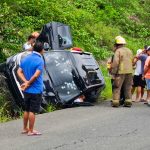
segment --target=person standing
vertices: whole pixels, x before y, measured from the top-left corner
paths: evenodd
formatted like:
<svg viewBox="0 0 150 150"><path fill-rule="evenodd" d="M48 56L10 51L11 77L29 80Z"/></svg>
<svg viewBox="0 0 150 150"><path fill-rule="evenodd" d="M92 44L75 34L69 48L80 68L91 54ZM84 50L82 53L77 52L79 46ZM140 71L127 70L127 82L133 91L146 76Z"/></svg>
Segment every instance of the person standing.
<svg viewBox="0 0 150 150"><path fill-rule="evenodd" d="M32 51L33 50L33 46L34 44L36 39L34 35L30 35L29 37L28 35L28 40L23 46L23 51L27 51L25 50Z"/></svg>
<svg viewBox="0 0 150 150"><path fill-rule="evenodd" d="M111 72L112 68L112 64L114 57L114 55L112 55L110 59L109 57L109 60L107 62L107 67L109 74L109 75L111 78L112 92L113 94L114 84L114 77L112 73ZM124 104L125 99L124 95L123 88L121 88L120 95L120 97L119 104L122 105ZM115 44L113 50L115 53L116 49L116 45Z"/></svg>
<svg viewBox="0 0 150 150"><path fill-rule="evenodd" d="M17 73L19 77L23 82L23 84L21 84L21 89L23 92L24 93L25 107L23 118L24 126L23 124L23 129L22 133L28 133L26 134L30 136L33 135L40 135L41 133L35 130L34 129L35 117L35 113L37 113L39 112L42 99L43 85L43 81L42 74L44 66L44 62L42 57L43 51L44 53L43 44L40 42L38 42L34 45L32 54L29 55L22 60L19 68L17 71ZM29 122L29 127L28 125Z"/></svg>
<svg viewBox="0 0 150 150"><path fill-rule="evenodd" d="M144 88L146 84L144 76L144 68L145 62L148 56L148 51L147 50L148 46L144 46L144 48L142 52L140 53L135 57L134 57L133 61L133 65L134 65L139 61L141 61L141 76L138 76L140 77L136 79L136 82L141 85L142 85L142 87ZM141 98L141 102L143 102L147 103L147 97L146 100L142 99ZM144 89L143 89L142 94L143 96L144 92Z"/></svg>
<svg viewBox="0 0 150 150"><path fill-rule="evenodd" d="M119 106L119 102L120 96L121 88L123 88L125 98L124 105L124 106L131 107L132 104L131 95L132 97L131 92L133 80L132 75L133 70L132 63L133 55L130 49L129 49L125 47L126 43L125 39L123 37L119 36L118 35L115 39L115 42L116 50L114 54L114 58L112 62L112 66L111 73L113 74L114 78L113 96L112 105L113 107L117 107Z"/></svg>
<svg viewBox="0 0 150 150"><path fill-rule="evenodd" d="M144 76L146 81L147 91L147 103L150 107L150 46L149 46L146 51L147 51L148 56L145 62L144 69Z"/></svg>
<svg viewBox="0 0 150 150"><path fill-rule="evenodd" d="M136 56L133 60L133 65L135 65L135 70L133 78L132 95L134 92L136 87L136 99L132 101L135 102L141 102L143 101L144 103L143 94L144 96L145 81L143 78L143 73L142 69L143 71L142 66L144 69L144 65L143 67L142 64L141 60L139 60L137 59L140 54L142 54L143 50L142 49L138 49L137 51L137 55Z"/></svg>

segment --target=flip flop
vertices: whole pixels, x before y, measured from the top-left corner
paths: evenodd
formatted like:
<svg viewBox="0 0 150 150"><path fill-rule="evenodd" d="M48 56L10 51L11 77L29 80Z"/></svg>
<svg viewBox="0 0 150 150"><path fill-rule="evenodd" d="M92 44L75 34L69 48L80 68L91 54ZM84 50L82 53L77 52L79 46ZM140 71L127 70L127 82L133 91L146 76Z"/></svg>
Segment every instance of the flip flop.
<svg viewBox="0 0 150 150"><path fill-rule="evenodd" d="M28 130L24 130L20 133L23 134L27 134L28 132Z"/></svg>
<svg viewBox="0 0 150 150"><path fill-rule="evenodd" d="M140 102L148 102L144 99L141 99Z"/></svg>
<svg viewBox="0 0 150 150"><path fill-rule="evenodd" d="M28 135L29 136L34 136L41 135L43 134L37 131L32 131L34 132L28 132L27 136Z"/></svg>

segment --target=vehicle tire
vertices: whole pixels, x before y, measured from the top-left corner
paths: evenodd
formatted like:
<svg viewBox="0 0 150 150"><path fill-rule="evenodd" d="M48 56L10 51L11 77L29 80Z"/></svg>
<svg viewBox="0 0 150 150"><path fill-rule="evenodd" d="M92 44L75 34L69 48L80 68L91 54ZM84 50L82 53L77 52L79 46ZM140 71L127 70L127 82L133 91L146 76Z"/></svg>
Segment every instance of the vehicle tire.
<svg viewBox="0 0 150 150"><path fill-rule="evenodd" d="M94 90L86 94L86 97L88 97L87 101L92 103L96 102L99 96L101 91L99 90Z"/></svg>

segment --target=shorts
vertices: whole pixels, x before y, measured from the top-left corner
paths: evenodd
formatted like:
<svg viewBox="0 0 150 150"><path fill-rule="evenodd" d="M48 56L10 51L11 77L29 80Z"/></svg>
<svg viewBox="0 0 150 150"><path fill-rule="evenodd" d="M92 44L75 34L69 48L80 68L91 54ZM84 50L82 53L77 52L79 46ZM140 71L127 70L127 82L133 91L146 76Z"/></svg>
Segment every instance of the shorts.
<svg viewBox="0 0 150 150"><path fill-rule="evenodd" d="M150 79L144 79L146 80L147 90L150 90Z"/></svg>
<svg viewBox="0 0 150 150"><path fill-rule="evenodd" d="M25 107L25 111L29 112L38 113L39 113L42 100L42 94L36 94L28 93L24 93Z"/></svg>
<svg viewBox="0 0 150 150"><path fill-rule="evenodd" d="M146 83L144 78L144 80L142 80L142 74L140 75L134 75L133 80L133 87L138 87L139 86L143 88L145 88Z"/></svg>

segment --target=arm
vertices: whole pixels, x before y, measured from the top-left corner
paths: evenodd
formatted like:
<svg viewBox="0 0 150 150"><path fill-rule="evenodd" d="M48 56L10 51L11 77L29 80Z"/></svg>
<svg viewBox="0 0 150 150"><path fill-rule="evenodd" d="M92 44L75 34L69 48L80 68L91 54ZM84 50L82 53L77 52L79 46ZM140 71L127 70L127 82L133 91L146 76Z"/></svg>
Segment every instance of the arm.
<svg viewBox="0 0 150 150"><path fill-rule="evenodd" d="M29 86L30 85L38 78L41 73L41 71L40 70L36 70L36 71L33 76L32 76L28 82Z"/></svg>
<svg viewBox="0 0 150 150"><path fill-rule="evenodd" d="M31 77L29 81L27 81L21 85L21 89L24 91L25 90L38 78L42 72L43 71L44 63L42 60L37 66L36 70L32 77Z"/></svg>
<svg viewBox="0 0 150 150"><path fill-rule="evenodd" d="M23 91L29 87L39 76L42 72L43 70L44 62L42 61L37 65L36 70L32 77L31 76L30 80L27 80L24 75L23 70L22 71L21 66L17 71L17 73L20 79L24 82L21 86L21 90L23 90Z"/></svg>
<svg viewBox="0 0 150 150"><path fill-rule="evenodd" d="M24 82L20 87L23 92L25 89L29 87L29 85L27 80L24 75L23 71L20 67L17 71L17 73L20 79Z"/></svg>
<svg viewBox="0 0 150 150"><path fill-rule="evenodd" d="M146 74L149 69L150 64L150 60L149 56L146 60L144 67L144 76Z"/></svg>
<svg viewBox="0 0 150 150"><path fill-rule="evenodd" d="M36 70L36 71L32 77L31 77L29 81L24 82L21 86L21 90L23 91L27 89L39 76L41 73L41 71L40 70Z"/></svg>
<svg viewBox="0 0 150 150"><path fill-rule="evenodd" d="M120 61L120 52L118 51L116 51L114 55L114 56L111 67L112 67L111 70L112 74L117 74L118 72Z"/></svg>
<svg viewBox="0 0 150 150"><path fill-rule="evenodd" d="M17 71L17 73L20 79L24 82L20 87L23 92L25 89L29 87L29 85L27 80L24 75L23 71L20 67Z"/></svg>
<svg viewBox="0 0 150 150"><path fill-rule="evenodd" d="M146 74L149 68L150 67L146 66L144 68L144 76Z"/></svg>
<svg viewBox="0 0 150 150"><path fill-rule="evenodd" d="M23 82L27 82L27 81L23 73L23 71L20 67L17 71L17 73L19 77Z"/></svg>
<svg viewBox="0 0 150 150"><path fill-rule="evenodd" d="M144 76L146 74L149 68L149 60L146 60L144 67Z"/></svg>
<svg viewBox="0 0 150 150"><path fill-rule="evenodd" d="M18 75L20 79L24 82L21 86L21 90L23 90L23 91L29 87L39 76L41 73L41 71L40 70L36 70L36 71L29 81L28 82L23 73L23 71L20 67L17 72Z"/></svg>
<svg viewBox="0 0 150 150"><path fill-rule="evenodd" d="M134 57L132 63L133 67L139 59L137 58L139 57Z"/></svg>
<svg viewBox="0 0 150 150"><path fill-rule="evenodd" d="M44 65L44 63L45 62L41 61L36 68L36 70L34 74L30 79L28 82L30 86L37 78L38 78L43 71Z"/></svg>

